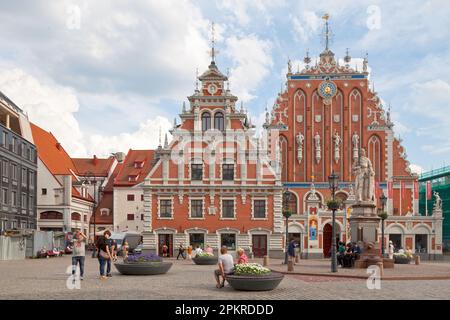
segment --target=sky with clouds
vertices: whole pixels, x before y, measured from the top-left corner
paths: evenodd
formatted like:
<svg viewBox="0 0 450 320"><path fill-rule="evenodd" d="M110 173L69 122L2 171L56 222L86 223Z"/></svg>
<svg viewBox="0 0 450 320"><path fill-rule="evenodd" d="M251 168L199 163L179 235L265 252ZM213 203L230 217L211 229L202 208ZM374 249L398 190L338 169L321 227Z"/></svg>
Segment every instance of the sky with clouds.
<svg viewBox="0 0 450 320"><path fill-rule="evenodd" d="M230 0L220 1L154 0L126 2L117 0L5 1L0 2L0 35L2 42L0 53L0 89L29 115L30 120L52 132L73 156L105 156L112 152L126 151L130 148L156 148L159 128L164 132L168 131L187 96L194 92L196 68L200 73L207 68L211 21L215 22L217 48L220 52L216 60L219 67L225 74L229 68L231 89L243 102L255 123L262 124L264 107L271 106L285 80L286 61L292 59L294 71L308 50L314 58L325 47L320 37L323 28L322 15L329 12L333 35L331 47L338 58L343 58L347 47L356 64L367 52L369 57L370 78L383 102L391 104L396 134L401 136L409 159L415 170L427 170L450 164L450 33L450 4L447 0L421 1L304 1Z"/></svg>

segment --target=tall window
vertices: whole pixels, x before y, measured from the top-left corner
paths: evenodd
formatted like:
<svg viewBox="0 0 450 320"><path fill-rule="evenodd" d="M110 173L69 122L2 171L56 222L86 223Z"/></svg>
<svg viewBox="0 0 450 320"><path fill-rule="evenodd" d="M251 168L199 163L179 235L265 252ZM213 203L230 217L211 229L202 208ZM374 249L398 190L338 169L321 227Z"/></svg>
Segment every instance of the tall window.
<svg viewBox="0 0 450 320"><path fill-rule="evenodd" d="M222 217L225 218L234 218L234 200L223 200L222 203Z"/></svg>
<svg viewBox="0 0 450 320"><path fill-rule="evenodd" d="M8 204L8 189L4 188L2 190L2 203L6 205Z"/></svg>
<svg viewBox="0 0 450 320"><path fill-rule="evenodd" d="M224 116L222 112L217 112L214 117L214 125L215 129L222 131L224 131Z"/></svg>
<svg viewBox="0 0 450 320"><path fill-rule="evenodd" d="M209 112L204 112L201 117L202 121L202 131L206 131L210 129L211 127L211 114L210 116Z"/></svg>
<svg viewBox="0 0 450 320"><path fill-rule="evenodd" d="M11 196L12 201L12 205L15 207L17 206L17 193L16 191L12 191Z"/></svg>
<svg viewBox="0 0 450 320"><path fill-rule="evenodd" d="M160 217L163 217L170 218L172 214L171 210L172 206L172 204L171 200L163 199L165 200L160 200Z"/></svg>
<svg viewBox="0 0 450 320"><path fill-rule="evenodd" d="M292 214L296 214L298 213L297 208L297 197L291 192L289 192L289 194L288 198L285 198L284 194L283 197L283 206L287 207L292 213Z"/></svg>
<svg viewBox="0 0 450 320"><path fill-rule="evenodd" d="M191 180L202 180L203 178L203 170L202 172L203 167L202 164L192 164L191 167Z"/></svg>
<svg viewBox="0 0 450 320"><path fill-rule="evenodd" d="M228 180L226 181L234 180L234 164L223 164L222 170L223 180Z"/></svg>
<svg viewBox="0 0 450 320"><path fill-rule="evenodd" d="M236 248L236 234L230 233L224 233L222 234L221 235L221 246L225 246L230 250L235 250Z"/></svg>
<svg viewBox="0 0 450 320"><path fill-rule="evenodd" d="M266 201L264 200L254 200L254 218L266 218Z"/></svg>
<svg viewBox="0 0 450 320"><path fill-rule="evenodd" d="M25 185L27 184L27 170L28 169L24 168L22 170L22 184Z"/></svg>
<svg viewBox="0 0 450 320"><path fill-rule="evenodd" d="M2 167L3 177L9 177L9 163L7 161L3 161L2 163Z"/></svg>
<svg viewBox="0 0 450 320"><path fill-rule="evenodd" d="M11 166L11 176L12 180L18 181L17 180L17 165L13 164Z"/></svg>
<svg viewBox="0 0 450 320"><path fill-rule="evenodd" d="M199 218L203 217L203 200L191 200L191 217L194 218Z"/></svg>

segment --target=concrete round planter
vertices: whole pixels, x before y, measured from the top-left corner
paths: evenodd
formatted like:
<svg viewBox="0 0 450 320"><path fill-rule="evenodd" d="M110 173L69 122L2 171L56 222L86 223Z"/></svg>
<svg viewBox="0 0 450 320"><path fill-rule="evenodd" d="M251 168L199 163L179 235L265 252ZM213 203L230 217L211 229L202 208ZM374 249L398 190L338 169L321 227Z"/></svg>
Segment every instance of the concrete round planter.
<svg viewBox="0 0 450 320"><path fill-rule="evenodd" d="M284 277L284 275L280 273L276 272L271 272L270 274L258 276L227 275L226 279L231 286L236 290L251 291L267 291L275 289L277 287Z"/></svg>
<svg viewBox="0 0 450 320"><path fill-rule="evenodd" d="M209 257L204 256L202 257L195 257L191 260L193 260L195 264L200 265L213 265L218 263L218 258L214 256L207 256Z"/></svg>
<svg viewBox="0 0 450 320"><path fill-rule="evenodd" d="M167 273L170 268L171 268L172 264L171 262L140 262L138 263L116 263L114 264L116 268L121 274L126 275L154 275L163 274Z"/></svg>
<svg viewBox="0 0 450 320"><path fill-rule="evenodd" d="M397 264L410 264L411 260L410 258L400 257L397 256L397 258L394 254L394 263Z"/></svg>

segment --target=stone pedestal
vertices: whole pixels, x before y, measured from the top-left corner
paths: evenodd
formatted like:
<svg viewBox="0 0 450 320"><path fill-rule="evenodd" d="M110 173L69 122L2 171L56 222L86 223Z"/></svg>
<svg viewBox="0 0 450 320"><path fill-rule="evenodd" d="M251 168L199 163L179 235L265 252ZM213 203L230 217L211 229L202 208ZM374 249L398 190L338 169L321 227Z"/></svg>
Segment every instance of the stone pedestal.
<svg viewBox="0 0 450 320"><path fill-rule="evenodd" d="M366 268L371 265L376 265L383 262L381 255L381 250L380 243L376 240L378 240L377 230L380 225L380 219L377 214L375 205L371 202L359 202L353 205L353 209L352 214L349 220L350 226L351 241L361 244L362 242L362 253L359 259L355 263L355 268Z"/></svg>

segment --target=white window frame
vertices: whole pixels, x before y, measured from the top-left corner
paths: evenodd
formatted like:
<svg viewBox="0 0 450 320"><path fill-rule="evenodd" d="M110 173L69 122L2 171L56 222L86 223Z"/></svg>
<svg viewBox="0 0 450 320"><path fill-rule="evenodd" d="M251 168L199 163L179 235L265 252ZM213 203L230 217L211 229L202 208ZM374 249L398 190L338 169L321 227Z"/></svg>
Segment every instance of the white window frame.
<svg viewBox="0 0 450 320"><path fill-rule="evenodd" d="M251 219L254 220L268 220L268 198L266 197L252 197L251 202ZM265 217L263 218L255 217L255 211L254 202L257 200L264 200L265 202Z"/></svg>
<svg viewBox="0 0 450 320"><path fill-rule="evenodd" d="M188 219L191 220L204 220L205 218L205 197L189 197L189 206ZM202 217L192 217L192 210L191 203L192 205L192 200L202 200Z"/></svg>
<svg viewBox="0 0 450 320"><path fill-rule="evenodd" d="M237 220L236 203L236 197L229 197L225 196L220 198L220 220ZM233 205L234 203L233 210L233 216L232 218L228 217L223 217L223 201L225 200L233 200Z"/></svg>
<svg viewBox="0 0 450 320"><path fill-rule="evenodd" d="M174 211L173 209L174 205L174 201L173 197L162 196L158 196L157 203L157 218L163 220L173 220L174 218ZM170 209L171 216L169 217L162 217L161 214L160 200L170 200L171 202L171 211Z"/></svg>

